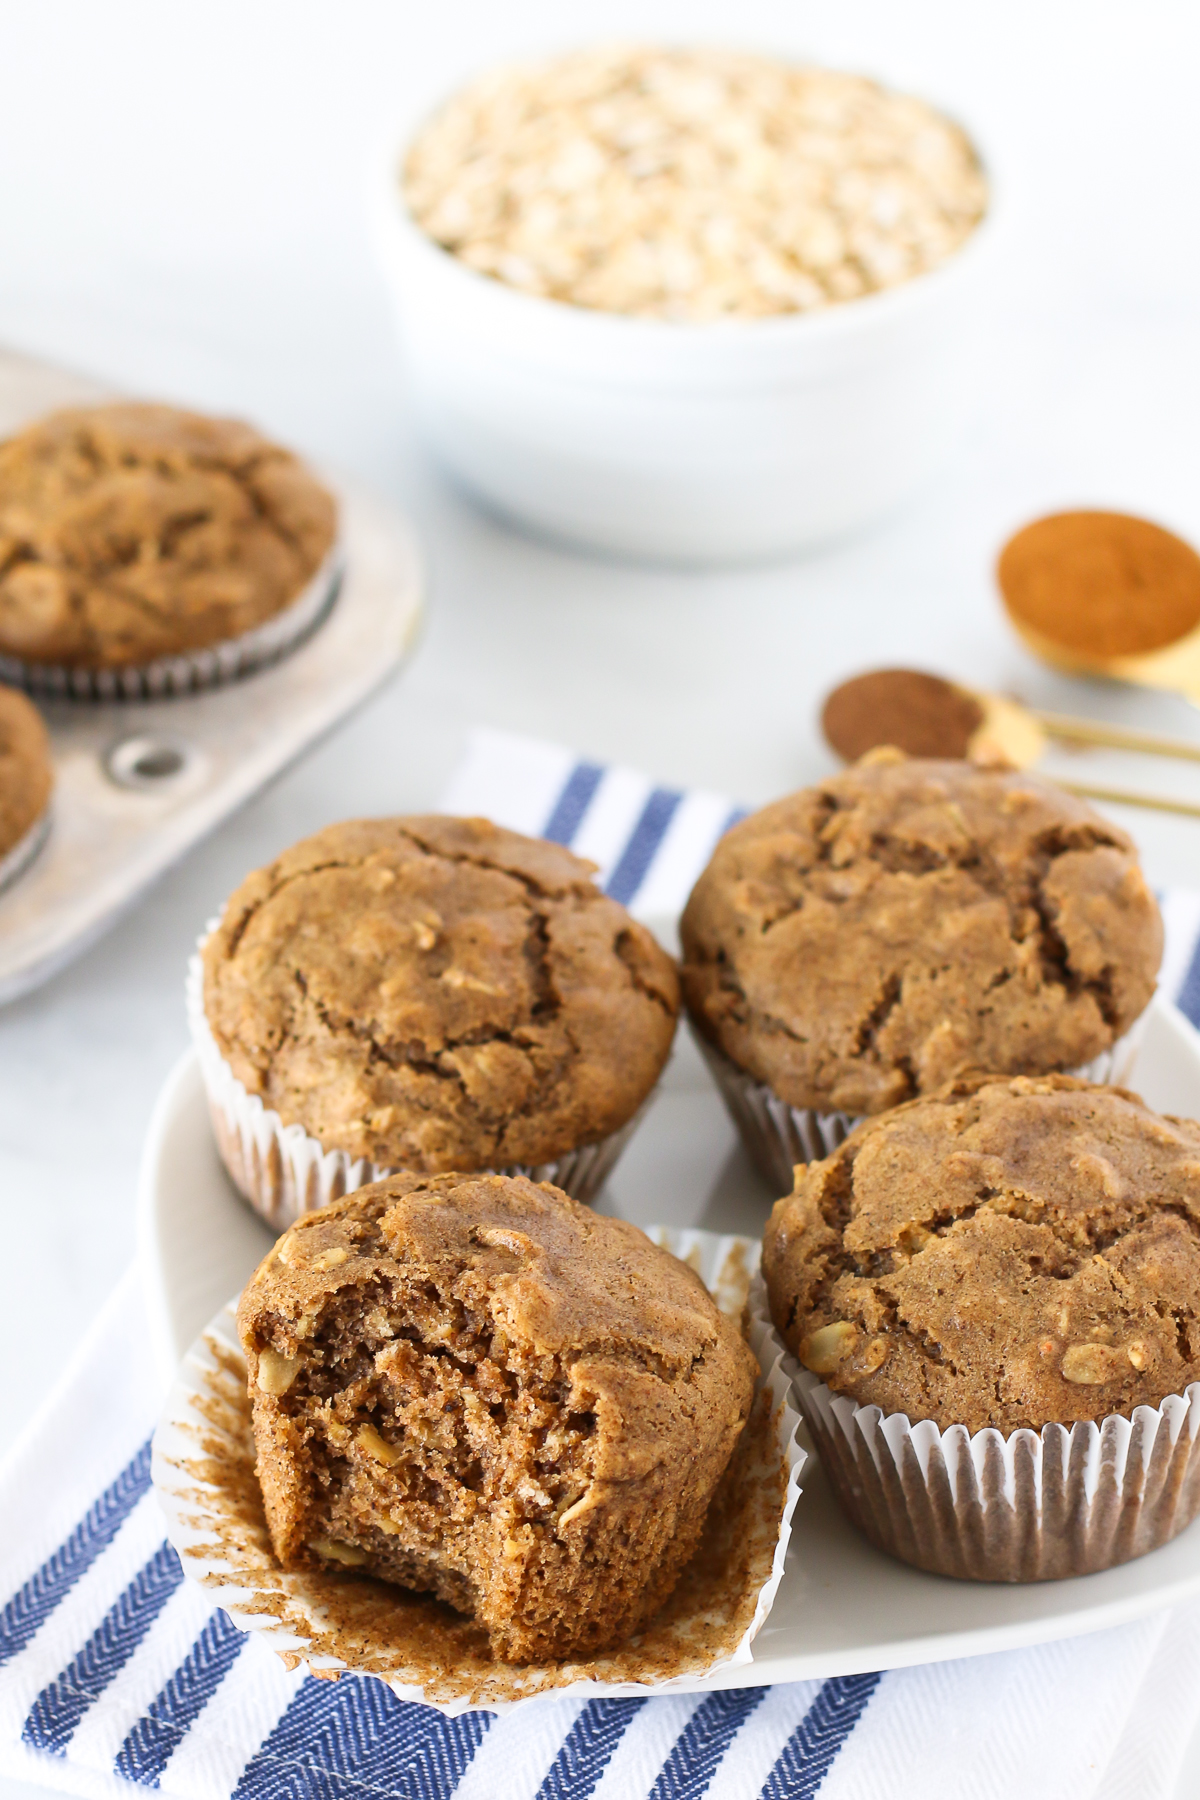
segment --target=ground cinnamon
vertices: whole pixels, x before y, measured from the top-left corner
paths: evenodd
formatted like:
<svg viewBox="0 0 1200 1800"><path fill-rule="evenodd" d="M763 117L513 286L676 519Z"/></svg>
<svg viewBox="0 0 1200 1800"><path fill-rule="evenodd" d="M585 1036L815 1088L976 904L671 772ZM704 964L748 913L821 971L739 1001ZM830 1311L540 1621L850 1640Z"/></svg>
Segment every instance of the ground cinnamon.
<svg viewBox="0 0 1200 1800"><path fill-rule="evenodd" d="M1179 537L1146 520L1113 512L1077 511L1042 517L1020 531L1003 547L996 574L1005 604L1014 620L1066 650L1098 660L1147 653L1172 644L1200 625L1200 555Z"/></svg>
<svg viewBox="0 0 1200 1800"><path fill-rule="evenodd" d="M907 669L874 670L843 683L828 695L821 714L822 729L829 745L846 761L854 761L878 745L892 745L913 757L965 758L971 738L984 720L984 709L972 693L934 675Z"/></svg>

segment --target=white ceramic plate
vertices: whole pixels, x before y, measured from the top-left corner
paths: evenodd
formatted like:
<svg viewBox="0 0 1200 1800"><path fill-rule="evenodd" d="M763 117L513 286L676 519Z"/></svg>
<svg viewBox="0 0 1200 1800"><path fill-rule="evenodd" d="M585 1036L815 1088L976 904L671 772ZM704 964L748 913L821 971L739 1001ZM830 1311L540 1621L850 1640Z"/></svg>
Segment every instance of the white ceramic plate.
<svg viewBox="0 0 1200 1800"><path fill-rule="evenodd" d="M1068 1581L1007 1587L959 1582L920 1573L875 1551L842 1517L814 1459L806 1468L784 1577L773 1611L754 1645L753 1662L700 1684L705 1687L758 1685L882 1669L1002 1650L1106 1628L1200 1593L1200 1521L1160 1551L1110 1571ZM166 1380L209 1319L238 1291L274 1237L233 1191L217 1159L196 1063L190 1053L168 1078L152 1122L144 1158L139 1204L140 1249L151 1313ZM640 1223L661 1222L760 1236L771 1199L740 1153L713 1085L683 1033L654 1106L610 1182L606 1207ZM1173 1006L1155 1001L1131 1081L1152 1105L1166 1112L1200 1117L1200 1036Z"/></svg>
<svg viewBox="0 0 1200 1800"><path fill-rule="evenodd" d="M408 526L380 501L352 486L333 481L341 502L346 566L336 604L311 638L274 666L204 692L153 701L37 700L49 729L56 781L46 845L0 896L0 1005L43 982L93 941L166 869L361 702L396 668L414 640L421 613L421 577L415 543ZM55 406L96 403L114 397L93 383L25 358L0 353L0 437Z"/></svg>

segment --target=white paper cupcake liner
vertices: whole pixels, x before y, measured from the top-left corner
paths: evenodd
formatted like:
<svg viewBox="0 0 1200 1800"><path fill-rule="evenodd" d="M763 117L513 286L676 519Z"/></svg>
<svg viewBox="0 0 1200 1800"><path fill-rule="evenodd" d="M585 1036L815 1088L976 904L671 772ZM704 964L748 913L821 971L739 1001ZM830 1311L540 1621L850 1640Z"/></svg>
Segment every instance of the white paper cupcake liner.
<svg viewBox="0 0 1200 1800"><path fill-rule="evenodd" d="M402 1632L406 1597L400 1588L386 1634L378 1628L377 1584L363 1584L377 1598L349 1654L343 1627L337 1655L329 1651L328 1596L335 1595L343 1613L353 1577L282 1570L275 1561L251 1474L254 1460L244 1357L235 1330L236 1301L222 1311L188 1353L170 1393L154 1439L152 1474L172 1542L190 1579L205 1587L239 1629L256 1633L289 1664L329 1678L348 1672L378 1676L401 1699L422 1701L451 1716L481 1706L504 1711L547 1692L583 1699L698 1691L714 1676L753 1661L753 1641L770 1612L781 1581L805 1457L782 1344L764 1314L752 1315L747 1334L761 1364L753 1431L734 1497L738 1502L726 1533L729 1569L710 1573L706 1557L692 1586L686 1570L671 1602L628 1646L576 1663L513 1666L495 1662L480 1646L480 1632L467 1641L448 1619L423 1626L418 1660ZM650 1237L697 1269L723 1310L742 1317L749 1280L756 1270L760 1246L750 1239L656 1227Z"/></svg>
<svg viewBox="0 0 1200 1800"><path fill-rule="evenodd" d="M1097 1572L1131 1560L1165 1544L1192 1521L1200 1507L1200 1382L1160 1402L1100 1420L1017 1429L1007 1435L992 1427L971 1434L962 1424L941 1430L930 1420L916 1422L834 1394L819 1378L788 1357L800 1406L826 1473L846 1513L878 1548L921 1569L953 1577L994 1582L1032 1582Z"/></svg>
<svg viewBox="0 0 1200 1800"><path fill-rule="evenodd" d="M1066 1072L1101 1085L1124 1085L1130 1076L1144 1037L1150 1010L1148 1005L1126 1032L1109 1047L1086 1064Z"/></svg>
<svg viewBox="0 0 1200 1800"><path fill-rule="evenodd" d="M236 1187L273 1229L282 1232L298 1218L368 1184L398 1172L398 1166L378 1164L337 1149L327 1150L299 1124L285 1125L277 1112L266 1107L260 1097L250 1094L220 1052L203 1009L203 965L198 952L189 962L186 989L188 1023L200 1066L220 1155ZM550 1182L586 1205L594 1201L645 1113L649 1097L623 1126L599 1140L537 1165L509 1165L485 1172L525 1176L537 1182ZM213 920L198 945L199 951L218 921Z"/></svg>
<svg viewBox="0 0 1200 1800"><path fill-rule="evenodd" d="M837 1149L861 1119L862 1115L793 1107L778 1097L770 1087L742 1071L726 1054L710 1042L689 1020L694 1038L716 1082L752 1162L779 1195L792 1192L794 1165L823 1159ZM1085 1065L1065 1072L1096 1083L1121 1085L1127 1078L1136 1058L1148 1016L1148 1007L1120 1039Z"/></svg>
<svg viewBox="0 0 1200 1800"><path fill-rule="evenodd" d="M58 664L31 662L0 653L0 680L42 696L95 701L117 701L171 698L221 685L269 665L289 653L321 625L336 600L345 564L342 546L336 543L298 597L274 616L244 634L204 648L155 659L139 666L90 669Z"/></svg>
<svg viewBox="0 0 1200 1800"><path fill-rule="evenodd" d="M51 823L51 812L48 806L34 823L0 860L0 892L2 892L22 875L39 854L48 837Z"/></svg>

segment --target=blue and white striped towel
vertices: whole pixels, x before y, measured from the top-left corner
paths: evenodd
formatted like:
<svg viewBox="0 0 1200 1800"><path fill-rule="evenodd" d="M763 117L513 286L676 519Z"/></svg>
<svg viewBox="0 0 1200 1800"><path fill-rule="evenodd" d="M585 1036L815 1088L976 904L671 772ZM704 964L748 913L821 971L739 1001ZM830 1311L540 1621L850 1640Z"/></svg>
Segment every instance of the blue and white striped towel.
<svg viewBox="0 0 1200 1800"><path fill-rule="evenodd" d="M288 1671L259 1640L241 1635L182 1576L149 1487L149 1430L161 1400L137 1280L131 1272L113 1296L59 1387L0 1475L0 1773L88 1796L129 1796L137 1785L196 1800L654 1800L961 1800L1158 1800L1167 1795L1200 1707L1200 1607L1179 1609L1075 1641L916 1669L698 1696L599 1701L546 1700L502 1718L478 1711L453 1720L393 1698L378 1681L347 1678L333 1684ZM446 800L453 810L485 813L525 831L549 831L599 862L602 880L646 918L674 913L732 811L727 800L662 791L631 771L602 769L548 746L482 732ZM1200 895L1168 895L1168 985L1195 1019L1200 1012Z"/></svg>

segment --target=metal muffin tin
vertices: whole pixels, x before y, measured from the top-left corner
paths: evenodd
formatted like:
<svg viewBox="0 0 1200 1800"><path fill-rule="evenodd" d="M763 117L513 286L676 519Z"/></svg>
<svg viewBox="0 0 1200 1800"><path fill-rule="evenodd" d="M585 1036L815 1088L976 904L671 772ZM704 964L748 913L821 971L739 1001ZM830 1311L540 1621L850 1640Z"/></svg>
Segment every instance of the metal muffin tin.
<svg viewBox="0 0 1200 1800"><path fill-rule="evenodd" d="M38 665L0 654L0 680L37 697L120 701L170 698L204 690L247 675L280 660L320 627L338 597L344 573L344 550L340 541L334 545L300 595L267 621L237 636L200 649L156 658L145 664L120 668L86 669L52 664Z"/></svg>
<svg viewBox="0 0 1200 1800"><path fill-rule="evenodd" d="M414 644L422 609L420 564L412 531L388 506L355 486L322 475L340 499L345 566L340 589L327 618L302 645L273 666L202 692L157 700L38 700L50 734L55 776L47 843L0 895L0 1005L44 982L97 938L173 863L358 705L394 671ZM99 403L117 397L93 382L28 358L0 352L0 438L56 407Z"/></svg>

